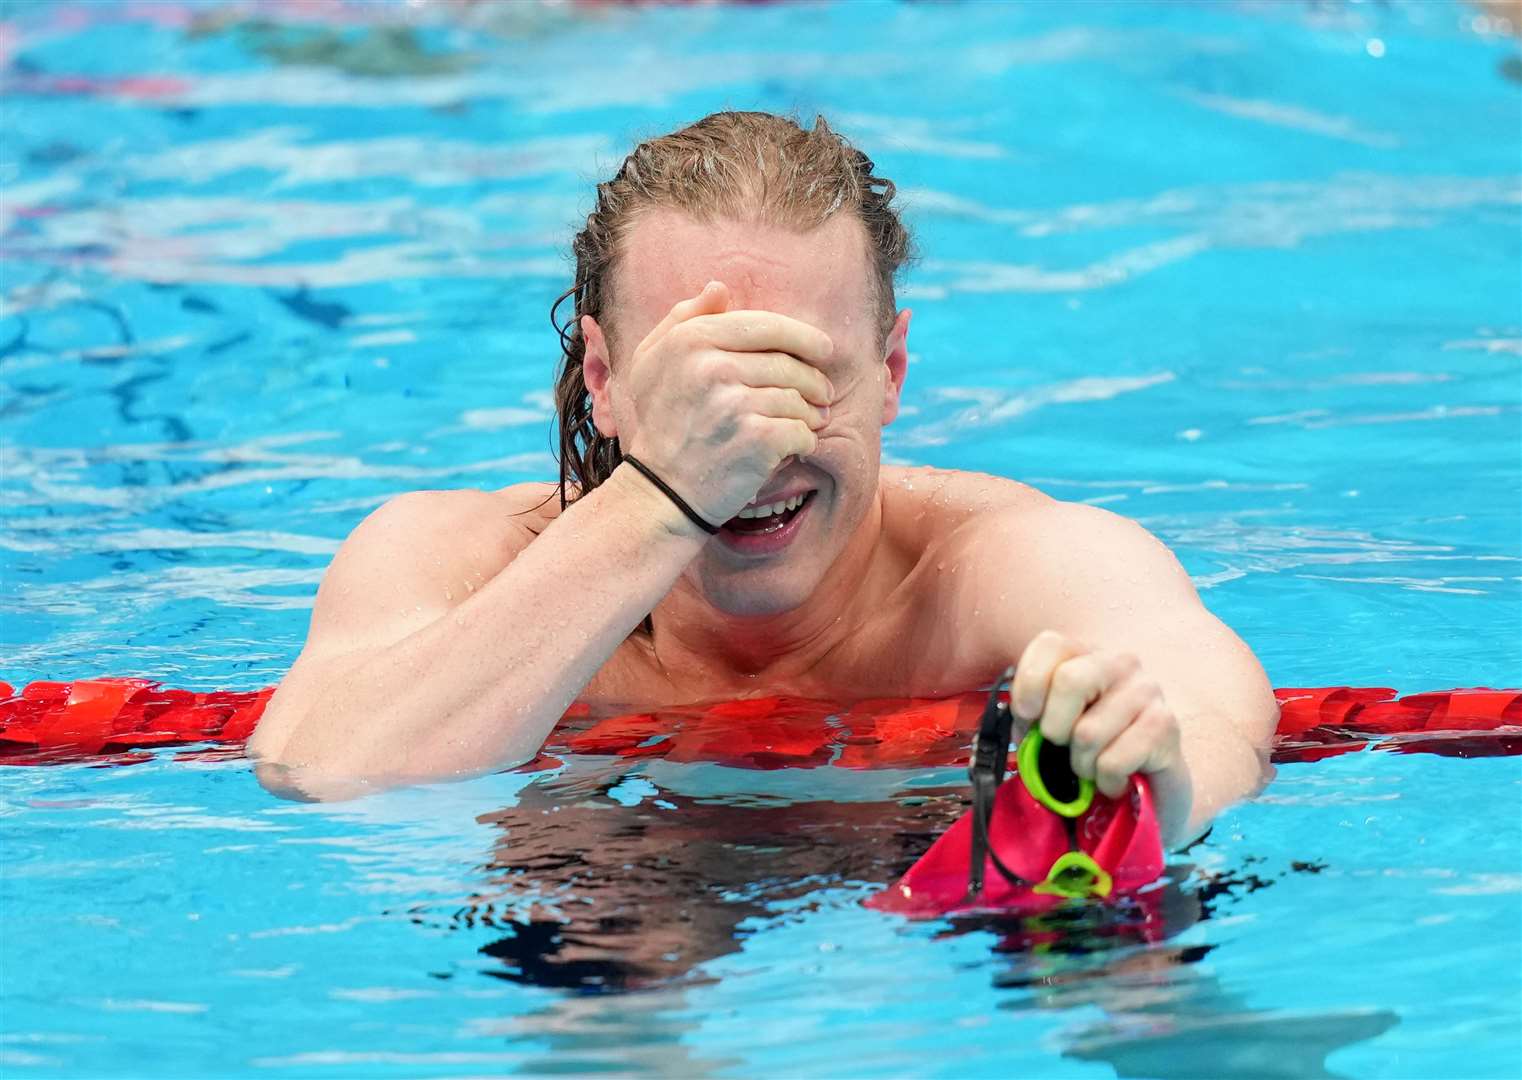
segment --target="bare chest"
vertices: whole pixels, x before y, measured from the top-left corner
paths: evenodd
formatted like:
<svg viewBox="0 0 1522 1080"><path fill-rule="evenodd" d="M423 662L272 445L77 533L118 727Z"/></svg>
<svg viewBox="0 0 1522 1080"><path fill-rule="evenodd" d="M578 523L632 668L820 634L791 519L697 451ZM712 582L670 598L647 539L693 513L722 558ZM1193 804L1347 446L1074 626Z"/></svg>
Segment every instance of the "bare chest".
<svg viewBox="0 0 1522 1080"><path fill-rule="evenodd" d="M659 662L659 651L647 635L634 635L623 643L588 686L580 700L596 709L651 709L687 703L775 695L837 700L855 700L878 697L938 697L987 686L1012 658L992 654L977 624L991 605L1008 602L1019 586L1011 581L1005 596L989 595L957 537L982 512L1036 494L1010 481L973 474L908 469L884 470L885 532L905 555L903 575L861 614L839 642L808 668L744 676L696 661L675 670Z"/></svg>
<svg viewBox="0 0 1522 1080"><path fill-rule="evenodd" d="M988 657L964 647L964 640L944 623L935 621L935 597L924 597L925 603L885 613L856 628L820 662L805 671L745 676L698 664L675 671L660 664L652 639L636 635L624 643L592 680L579 700L599 712L655 709L693 703L779 695L821 700L856 700L884 697L939 697L987 685L996 673Z"/></svg>

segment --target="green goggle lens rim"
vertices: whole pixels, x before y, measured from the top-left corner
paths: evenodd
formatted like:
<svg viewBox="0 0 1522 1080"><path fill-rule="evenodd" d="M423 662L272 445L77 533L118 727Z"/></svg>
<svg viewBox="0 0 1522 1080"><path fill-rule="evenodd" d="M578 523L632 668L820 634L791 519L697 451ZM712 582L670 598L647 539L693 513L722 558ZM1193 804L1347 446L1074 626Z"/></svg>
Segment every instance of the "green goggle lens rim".
<svg viewBox="0 0 1522 1080"><path fill-rule="evenodd" d="M1033 891L1039 894L1052 895L1071 899L1097 897L1107 897L1113 889L1112 877L1086 853L1079 851L1069 851L1054 861L1046 880L1034 886Z"/></svg>
<svg viewBox="0 0 1522 1080"><path fill-rule="evenodd" d="M1075 818L1084 813L1091 805L1095 795L1095 786L1093 780L1080 778L1078 794L1070 801L1064 802L1053 795L1048 788L1039 768L1039 755L1044 741L1038 728L1033 727L1025 735L1018 748L1016 757L1019 775L1026 788L1039 803L1061 816Z"/></svg>

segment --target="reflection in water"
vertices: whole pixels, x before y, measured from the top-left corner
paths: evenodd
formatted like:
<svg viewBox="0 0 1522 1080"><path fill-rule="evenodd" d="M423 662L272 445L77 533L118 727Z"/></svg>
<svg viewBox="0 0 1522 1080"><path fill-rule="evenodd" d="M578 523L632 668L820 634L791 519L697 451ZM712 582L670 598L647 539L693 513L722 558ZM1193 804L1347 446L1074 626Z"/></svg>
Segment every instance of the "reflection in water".
<svg viewBox="0 0 1522 1080"><path fill-rule="evenodd" d="M687 797L626 776L596 781L564 773L526 788L519 804L479 818L501 830L486 871L490 884L446 920L452 929L488 928L495 934L478 952L490 961L483 974L518 984L573 991L534 1013L504 1019L485 1034L542 1039L587 1067L643 1045L664 1054L680 1043L688 989L719 977L704 965L741 949L747 936L774 921L779 904L795 912L834 887L888 883L898 877L967 806L962 788L917 789L914 798L858 802ZM1145 894L1108 905L1080 904L1035 915L963 916L936 923L938 939L979 933L992 939L993 986L1010 994L999 1007L1011 1013L1068 1013L1085 1006L1102 1008L1105 1017L1061 1034L1064 1056L1113 1064L1119 1076L1327 1076L1327 1053L1386 1031L1398 1021L1389 1011L1349 1010L1316 1014L1254 1009L1223 986L1203 960L1216 946L1175 942L1178 934L1211 917L1216 907L1273 885L1277 878L1249 872L1212 874L1182 864ZM707 1071L724 1063L691 1058L657 1071ZM586 995L623 997L619 1007L598 1009ZM1286 873L1319 873L1323 865L1295 863ZM636 806L622 805L633 789L643 798Z"/></svg>
<svg viewBox="0 0 1522 1080"><path fill-rule="evenodd" d="M554 788L528 788L520 805L482 818L502 830L490 868L492 889L453 917L458 924L499 926L507 933L481 951L504 962L496 976L518 982L595 991L631 990L694 979L703 963L739 950L743 922L770 917L771 906L840 883L889 881L915 860L964 809L956 794L937 794L912 807L893 802L865 803L802 802L744 807L669 793L629 808L608 800L559 803Z"/></svg>
<svg viewBox="0 0 1522 1080"><path fill-rule="evenodd" d="M1316 1078L1340 1076L1328 1070L1325 1058L1332 1052L1383 1033L1399 1022L1393 1011L1381 1009L1354 1009L1312 1013L1248 1009L1209 979L1206 990L1180 1006L1114 1016L1074 1033L1063 1054L1074 1059L1110 1062L1119 1077L1280 1078Z"/></svg>

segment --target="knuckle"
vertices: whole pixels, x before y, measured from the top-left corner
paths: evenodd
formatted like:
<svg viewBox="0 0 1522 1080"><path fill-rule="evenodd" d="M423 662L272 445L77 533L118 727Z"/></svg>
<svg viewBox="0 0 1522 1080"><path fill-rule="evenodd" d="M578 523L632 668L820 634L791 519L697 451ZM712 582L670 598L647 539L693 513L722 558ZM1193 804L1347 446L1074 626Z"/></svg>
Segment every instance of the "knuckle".
<svg viewBox="0 0 1522 1080"><path fill-rule="evenodd" d="M685 320L674 325L666 331L666 339L673 346L679 348L691 348L698 344L700 340L699 331L692 320Z"/></svg>
<svg viewBox="0 0 1522 1080"><path fill-rule="evenodd" d="M1062 693L1075 693L1083 689L1085 681L1085 674L1081 666L1069 661L1058 666L1053 673L1051 682L1054 689Z"/></svg>
<svg viewBox="0 0 1522 1080"><path fill-rule="evenodd" d="M702 405L705 414L700 421L694 421L693 430L708 438L722 441L726 434L732 435L745 415L745 401L718 388L704 397Z"/></svg>
<svg viewBox="0 0 1522 1080"><path fill-rule="evenodd" d="M719 350L712 350L704 353L702 360L702 367L708 378L715 382L735 384L739 381L739 371L737 361L733 354Z"/></svg>
<svg viewBox="0 0 1522 1080"><path fill-rule="evenodd" d="M737 437L743 444L770 446L775 435L765 417L753 412L746 412L739 416L736 422Z"/></svg>
<svg viewBox="0 0 1522 1080"><path fill-rule="evenodd" d="M714 386L711 399L716 409L732 415L739 416L754 412L754 402L744 387L731 382L719 381Z"/></svg>
<svg viewBox="0 0 1522 1080"><path fill-rule="evenodd" d="M1171 711L1159 703L1148 706L1143 712L1138 721L1149 733L1160 735L1167 735L1177 729L1177 721Z"/></svg>

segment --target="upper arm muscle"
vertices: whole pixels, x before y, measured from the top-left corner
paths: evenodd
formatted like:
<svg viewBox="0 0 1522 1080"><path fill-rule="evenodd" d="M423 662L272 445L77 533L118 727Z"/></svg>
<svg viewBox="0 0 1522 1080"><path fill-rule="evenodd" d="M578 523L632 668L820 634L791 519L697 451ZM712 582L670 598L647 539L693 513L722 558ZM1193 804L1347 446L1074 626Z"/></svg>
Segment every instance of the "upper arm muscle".
<svg viewBox="0 0 1522 1080"><path fill-rule="evenodd" d="M1043 629L1056 630L1099 650L1132 652L1180 713L1199 711L1226 715L1254 742L1267 742L1275 722L1273 700L1260 664L1238 636L1205 608L1186 572L1170 550L1139 524L1095 507L1052 502L1032 511L995 514L979 526L991 530L983 538L984 564L1010 586L1012 605L996 630L1001 640L1022 645Z"/></svg>
<svg viewBox="0 0 1522 1080"><path fill-rule="evenodd" d="M277 750L306 711L313 697L339 674L438 620L507 565L533 539L538 518L528 513L514 518L515 511L531 508L543 493L543 485L520 485L503 492L416 492L393 498L365 519L342 545L320 583L304 649L278 689L248 746L252 753L266 754Z"/></svg>

